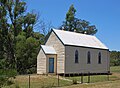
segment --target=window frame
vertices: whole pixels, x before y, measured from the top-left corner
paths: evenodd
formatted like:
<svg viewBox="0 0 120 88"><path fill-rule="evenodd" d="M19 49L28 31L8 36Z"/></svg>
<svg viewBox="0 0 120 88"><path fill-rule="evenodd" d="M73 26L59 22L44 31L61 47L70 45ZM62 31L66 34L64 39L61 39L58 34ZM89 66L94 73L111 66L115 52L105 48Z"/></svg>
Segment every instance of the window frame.
<svg viewBox="0 0 120 88"><path fill-rule="evenodd" d="M102 62L101 57L101 52L99 52L98 55L98 64L101 64L101 60Z"/></svg>
<svg viewBox="0 0 120 88"><path fill-rule="evenodd" d="M91 54L89 50L87 53L87 64L91 64Z"/></svg>
<svg viewBox="0 0 120 88"><path fill-rule="evenodd" d="M75 50L75 56L74 60L75 58L75 63L79 63L79 55L78 50Z"/></svg>

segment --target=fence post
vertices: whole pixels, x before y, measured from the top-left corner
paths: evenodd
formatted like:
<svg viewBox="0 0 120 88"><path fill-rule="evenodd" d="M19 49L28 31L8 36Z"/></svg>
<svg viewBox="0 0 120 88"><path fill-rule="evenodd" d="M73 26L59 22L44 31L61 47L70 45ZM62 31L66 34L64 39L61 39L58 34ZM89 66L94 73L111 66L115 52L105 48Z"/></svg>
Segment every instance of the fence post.
<svg viewBox="0 0 120 88"><path fill-rule="evenodd" d="M83 74L81 72L81 83L83 83Z"/></svg>
<svg viewBox="0 0 120 88"><path fill-rule="evenodd" d="M58 75L58 88L59 86L59 73Z"/></svg>
<svg viewBox="0 0 120 88"><path fill-rule="evenodd" d="M29 77L29 87L27 88L30 88L30 74Z"/></svg>
<svg viewBox="0 0 120 88"><path fill-rule="evenodd" d="M108 76L108 82L109 80L109 73L107 74Z"/></svg>
<svg viewBox="0 0 120 88"><path fill-rule="evenodd" d="M88 72L88 83L90 83L90 72Z"/></svg>
<svg viewBox="0 0 120 88"><path fill-rule="evenodd" d="M107 76L109 82L109 77L110 71L108 71Z"/></svg>

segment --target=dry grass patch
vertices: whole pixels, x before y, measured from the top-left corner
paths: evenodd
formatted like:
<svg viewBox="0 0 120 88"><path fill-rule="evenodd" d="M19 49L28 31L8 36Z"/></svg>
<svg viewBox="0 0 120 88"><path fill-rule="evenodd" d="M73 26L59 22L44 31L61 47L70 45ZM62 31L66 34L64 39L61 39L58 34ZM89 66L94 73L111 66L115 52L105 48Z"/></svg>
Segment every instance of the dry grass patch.
<svg viewBox="0 0 120 88"><path fill-rule="evenodd" d="M30 78L30 86L31 84L30 88L48 88L57 87L58 85L58 81L57 76L51 76L37 75L31 75ZM8 86L4 88L16 88L16 85L20 87L18 88L28 88L29 82L29 75L19 75L21 76L17 76L15 80L13 80L15 84L12 85L8 87ZM73 83L65 80L60 79L59 82L59 86L63 87L61 86L67 86L72 84Z"/></svg>
<svg viewBox="0 0 120 88"><path fill-rule="evenodd" d="M70 86L62 87L63 88L120 88L120 80L116 80L118 81L107 81L103 82L91 83L87 84L89 83L79 84Z"/></svg>
<svg viewBox="0 0 120 88"><path fill-rule="evenodd" d="M111 67L111 71L113 74L108 77L110 77L110 81L108 81L107 76L107 75L91 76L90 79L91 77L90 83L86 83L80 84L72 85L72 81L68 81L70 80L77 79L75 80L79 81L81 80L79 75L79 77L70 77L66 79L70 79L68 80L62 80L65 78L61 77L60 76L61 81L60 79L60 88L120 88L120 66L114 66L116 67ZM29 88L52 88L52 87L56 88L58 85L58 81L57 76L53 76L37 75L31 75L31 87ZM21 76L16 76L16 79L13 80L15 84L12 84L14 85L3 87L6 88L28 88L28 80L29 76L27 75L19 75ZM84 82L88 82L88 77L86 77L88 76L84 77ZM20 87L15 87L18 86Z"/></svg>

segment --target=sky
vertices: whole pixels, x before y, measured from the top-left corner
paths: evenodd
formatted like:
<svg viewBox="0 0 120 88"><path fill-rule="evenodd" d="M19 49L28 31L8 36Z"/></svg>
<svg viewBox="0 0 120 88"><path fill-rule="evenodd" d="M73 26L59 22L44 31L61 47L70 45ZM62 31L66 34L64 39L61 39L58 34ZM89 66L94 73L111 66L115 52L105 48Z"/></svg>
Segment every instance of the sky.
<svg viewBox="0 0 120 88"><path fill-rule="evenodd" d="M40 19L44 20L47 23L51 23L52 27L57 28L60 26L65 19L65 16L68 10L71 5L72 4L73 4L77 12L76 13L76 17L82 19L89 21L92 24L90 25L95 25L99 31L94 35L99 39L111 50L115 50L120 51L120 0L25 0L27 4L27 11L30 11L34 10L35 12L40 14Z"/></svg>

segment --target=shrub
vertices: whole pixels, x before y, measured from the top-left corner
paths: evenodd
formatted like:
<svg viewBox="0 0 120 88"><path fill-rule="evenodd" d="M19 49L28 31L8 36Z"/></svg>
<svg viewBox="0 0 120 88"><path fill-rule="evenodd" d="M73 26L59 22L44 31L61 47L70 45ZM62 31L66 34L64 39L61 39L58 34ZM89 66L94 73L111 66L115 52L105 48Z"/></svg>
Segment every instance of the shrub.
<svg viewBox="0 0 120 88"><path fill-rule="evenodd" d="M20 88L19 84L17 82L15 85L15 88Z"/></svg>
<svg viewBox="0 0 120 88"><path fill-rule="evenodd" d="M14 84L13 83L10 79L11 78L15 78L16 74L17 76L17 71L12 69L0 69L0 87L4 87L3 86Z"/></svg>
<svg viewBox="0 0 120 88"><path fill-rule="evenodd" d="M77 80L75 79L73 79L72 82L73 84L77 84Z"/></svg>

